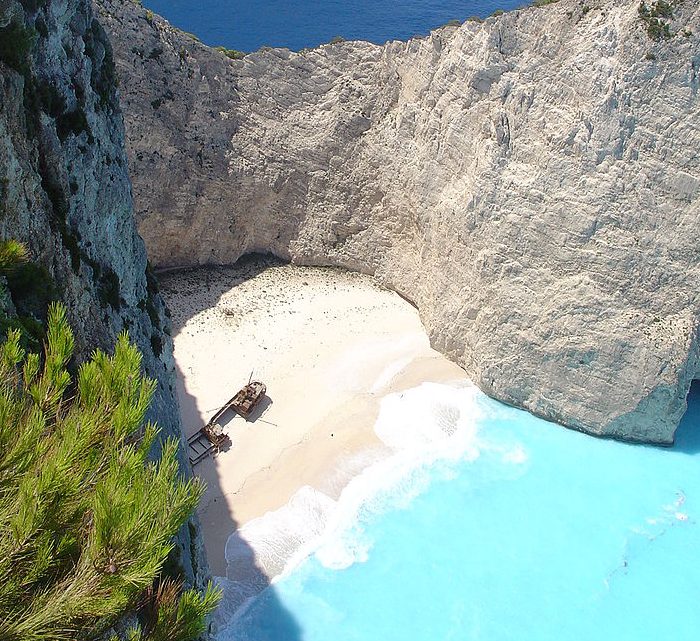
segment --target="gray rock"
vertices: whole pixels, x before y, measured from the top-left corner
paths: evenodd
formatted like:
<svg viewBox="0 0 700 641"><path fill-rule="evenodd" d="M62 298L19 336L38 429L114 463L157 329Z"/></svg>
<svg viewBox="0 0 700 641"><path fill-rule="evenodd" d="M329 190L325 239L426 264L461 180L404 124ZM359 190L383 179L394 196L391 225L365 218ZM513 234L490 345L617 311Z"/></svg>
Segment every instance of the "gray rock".
<svg viewBox="0 0 700 641"><path fill-rule="evenodd" d="M174 365L168 319L154 280L148 278L145 248L135 226L121 112L116 93L116 80L110 45L87 0L33 3L35 10L25 9L17 2L0 2L0 11L6 20L37 27L38 37L27 68L11 68L0 61L0 237L18 239L28 246L32 260L48 269L65 304L76 338L76 357L84 361L96 347L111 350L118 334L126 328L144 356L144 371L159 382L148 418L157 422L164 437L181 437L178 406L174 392ZM208 573L201 540L190 538L190 527L183 527L179 537L180 562L190 584L202 585ZM190 473L183 446L180 453L184 473Z"/></svg>
<svg viewBox="0 0 700 641"><path fill-rule="evenodd" d="M138 224L152 261L159 266L231 263L247 252L268 251L299 263L340 266L373 274L417 304L434 347L458 362L486 393L544 417L592 434L643 442L671 443L698 365L698 326L700 127L700 10L695 1L675 2L670 39L652 40L638 12L639 0L566 1L434 31L428 37L378 46L364 42L339 43L300 53L266 48L234 62L127 1L96 0L102 19L115 44Z"/></svg>

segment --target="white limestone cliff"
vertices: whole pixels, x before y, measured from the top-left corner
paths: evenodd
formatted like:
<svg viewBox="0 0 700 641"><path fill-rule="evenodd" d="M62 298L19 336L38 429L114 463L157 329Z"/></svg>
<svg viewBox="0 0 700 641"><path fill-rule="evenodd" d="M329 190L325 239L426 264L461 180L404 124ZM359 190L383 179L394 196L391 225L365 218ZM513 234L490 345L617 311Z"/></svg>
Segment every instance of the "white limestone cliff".
<svg viewBox="0 0 700 641"><path fill-rule="evenodd" d="M336 265L371 273L416 303L434 346L458 362L487 394L573 428L599 435L645 442L672 443L691 381L698 373L698 302L700 202L700 9L693 0L675 2L668 38L651 39L636 0L564 1L436 31L424 38L378 46L364 42L338 43L299 53L269 48L232 61L128 1L97 0L98 12L115 46L138 223L152 261L159 266L231 263L250 251L269 251L298 263Z"/></svg>

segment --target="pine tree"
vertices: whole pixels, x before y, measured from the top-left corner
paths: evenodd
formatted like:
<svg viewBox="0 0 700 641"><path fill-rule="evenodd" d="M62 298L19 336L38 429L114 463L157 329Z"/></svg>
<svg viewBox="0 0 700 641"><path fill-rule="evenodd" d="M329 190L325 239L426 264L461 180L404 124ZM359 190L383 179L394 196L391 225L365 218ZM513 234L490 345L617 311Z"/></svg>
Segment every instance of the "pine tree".
<svg viewBox="0 0 700 641"><path fill-rule="evenodd" d="M204 488L199 481L182 479L177 464L177 441L166 440L159 461L148 460L158 430L143 421L156 384L141 374L141 355L124 334L119 336L112 356L97 350L72 379L67 366L73 355L74 339L63 307L54 303L49 310L44 354L25 353L17 330L11 330L0 348L0 640L27 641L93 639L103 634L119 616L134 609L151 612L141 629L131 631L133 641L188 641L203 633L206 615L214 609L220 595L210 586L203 595L193 590L182 592L179 584L158 578L162 565L173 546L173 536L195 508Z"/></svg>

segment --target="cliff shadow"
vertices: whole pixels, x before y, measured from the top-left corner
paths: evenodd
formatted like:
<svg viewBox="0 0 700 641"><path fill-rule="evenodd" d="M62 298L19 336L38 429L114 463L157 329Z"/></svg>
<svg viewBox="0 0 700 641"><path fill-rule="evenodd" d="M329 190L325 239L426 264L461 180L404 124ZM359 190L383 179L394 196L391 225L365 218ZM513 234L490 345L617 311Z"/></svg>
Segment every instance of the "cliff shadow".
<svg viewBox="0 0 700 641"><path fill-rule="evenodd" d="M694 380L689 391L687 399L687 409L676 431L675 438L674 449L689 454L695 454L700 453L700 380Z"/></svg>
<svg viewBox="0 0 700 641"><path fill-rule="evenodd" d="M211 571L223 592L222 601L212 623L223 639L232 638L225 631L241 605L264 591L265 616L272 622L265 631L251 630L252 636L269 641L302 641L301 628L279 599L269 577L257 561L255 551L238 532L239 525L227 504L225 494L219 475L219 465L225 465L224 454L230 449L235 450L235 440L221 448L221 458L216 454L207 457L193 466L193 473L207 483L207 491L197 510L202 529L204 543ZM190 318L216 306L223 295L233 287L257 275L269 267L285 263L273 257L256 255L242 259L235 268L211 267L177 271L177 283L168 279L168 272L158 274L166 306L173 295L178 297L177 312L170 311L173 336L180 332ZM177 392L184 439L194 434L203 426L197 399L185 388L183 373L176 361ZM273 400L265 396L246 422L265 421L264 416ZM219 421L225 428L246 420L233 412L226 412ZM202 408L203 415L212 416L219 408ZM226 548L232 563L226 564ZM229 399L221 398L222 404Z"/></svg>
<svg viewBox="0 0 700 641"><path fill-rule="evenodd" d="M238 532L239 524L226 505L216 466L217 460L215 454L194 465L191 471L207 484L207 491L197 511L203 532L203 538L210 569L223 593L219 608L214 617L212 632L223 632L223 639L229 638L225 631L240 607L252 598L264 592L265 614L270 618L274 636L264 636L265 641L302 641L301 628L281 602L271 584L271 579L257 563L255 551ZM187 393L182 383L182 373L176 364L178 401L181 405L197 411L196 399ZM259 419L272 401L266 398L267 402L259 405L250 420ZM183 430L185 438L199 429L190 427L183 421ZM235 419L234 413L228 412L221 421L226 425ZM220 449L225 453L234 445L230 442ZM231 551L231 563L227 563L226 550Z"/></svg>
<svg viewBox="0 0 700 641"><path fill-rule="evenodd" d="M192 317L199 313L216 306L222 296L236 286L257 276L269 268L289 264L271 254L252 253L242 257L232 266L208 266L170 269L155 271L167 308L169 298L178 297L178 313L171 315L172 334L177 334Z"/></svg>

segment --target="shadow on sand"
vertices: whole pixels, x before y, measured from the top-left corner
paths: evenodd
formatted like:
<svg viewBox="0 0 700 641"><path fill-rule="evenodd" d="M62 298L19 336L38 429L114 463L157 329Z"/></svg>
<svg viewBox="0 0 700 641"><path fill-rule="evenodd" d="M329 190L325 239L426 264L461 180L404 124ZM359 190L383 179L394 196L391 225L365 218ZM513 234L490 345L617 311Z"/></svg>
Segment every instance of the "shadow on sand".
<svg viewBox="0 0 700 641"><path fill-rule="evenodd" d="M252 597L264 592L265 613L264 630L250 630L250 639L257 641L302 641L300 626L282 604L270 583L270 579L257 564L254 551L246 541L237 534L238 524L222 504L216 515L218 524L226 535L208 546L208 556L221 556L210 560L213 567L226 567L224 556L225 546L229 551L230 563L226 571L228 577L218 579L224 594L215 622L221 641L235 638L226 632L226 627L237 609ZM266 256L244 257L237 265L235 273L231 268L203 268L188 270L189 282L198 289L197 304L189 307L184 314L172 319L173 334L177 333L188 319L200 312L215 306L223 294L236 285L260 273L269 267L282 264L278 259ZM185 438L202 428L196 400L178 383L178 396ZM194 467L194 473L198 475L209 465L205 479L215 495L222 496L222 488L216 485L218 479L210 458ZM273 402L266 396L250 416L248 421L264 420L264 414ZM168 287L168 273L158 275L164 285L163 294L167 305ZM223 417L222 424L233 420L235 413L231 412ZM236 632L235 641L243 641L246 637ZM176 366L177 377L182 380L180 368ZM207 523L202 518L202 527L206 529Z"/></svg>
<svg viewBox="0 0 700 641"><path fill-rule="evenodd" d="M246 420L251 423L256 422L263 422L270 423L263 418L273 403L272 399L266 395L255 407Z"/></svg>
<svg viewBox="0 0 700 641"><path fill-rule="evenodd" d="M674 449L689 454L696 454L700 452L700 379L692 383L687 399L688 406L685 414L682 419L676 432Z"/></svg>
<svg viewBox="0 0 700 641"><path fill-rule="evenodd" d="M167 270L156 272L167 305L168 292L185 296L196 291L196 305L182 306L184 314L172 318L172 330L175 335L190 318L200 312L213 307L218 303L222 296L232 288L257 276L269 268L281 266L289 263L274 256L266 254L250 254L243 257L233 266L208 266L192 268ZM178 287L174 288L171 281L178 278ZM185 281L181 278L184 273L188 276Z"/></svg>

